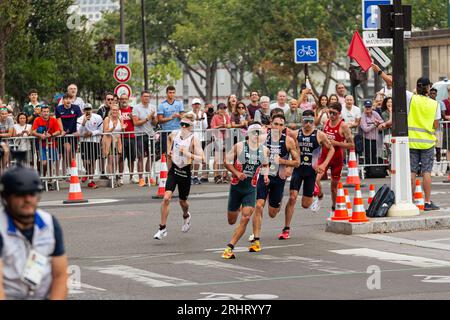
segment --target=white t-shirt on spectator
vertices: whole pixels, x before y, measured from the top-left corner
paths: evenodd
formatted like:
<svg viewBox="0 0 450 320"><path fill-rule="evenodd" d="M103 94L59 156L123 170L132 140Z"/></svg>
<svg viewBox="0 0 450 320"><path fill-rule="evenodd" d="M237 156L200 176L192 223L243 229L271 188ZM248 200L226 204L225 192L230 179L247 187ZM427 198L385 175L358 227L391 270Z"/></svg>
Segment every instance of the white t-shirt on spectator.
<svg viewBox="0 0 450 320"><path fill-rule="evenodd" d="M29 134L25 136L22 136L18 139L17 139L15 143L17 144L20 151L24 151L31 150L31 142L30 144L31 139L25 137L29 137L32 135L30 134ZM27 124L24 126L19 125L21 124L14 124L14 128L16 135L18 135L25 131L31 132L32 127L31 124Z"/></svg>
<svg viewBox="0 0 450 320"><path fill-rule="evenodd" d="M157 111L156 106L150 104L146 106L145 107L142 103L138 103L140 104L135 105L133 109L132 115L137 116L139 120L143 120L149 116L153 112L154 112L154 116L157 117ZM154 136L154 128L150 120L144 124L140 126L135 126L135 132L138 133L146 133L150 136Z"/></svg>
<svg viewBox="0 0 450 320"><path fill-rule="evenodd" d="M272 110L276 108L281 108L283 111L285 113L290 110L290 108L289 104L285 103L284 107L281 107L277 102L270 105L270 110Z"/></svg>
<svg viewBox="0 0 450 320"><path fill-rule="evenodd" d="M193 115L195 120L194 119L193 125L194 135L198 140L202 142L205 141L206 131L208 127L207 116L207 115L204 111L200 110L198 114L198 115L192 110L187 114L191 114Z"/></svg>
<svg viewBox="0 0 450 320"><path fill-rule="evenodd" d="M360 108L356 106L352 106L352 108L350 111L344 106L342 109L341 113L342 117L343 118L345 123L352 123L356 120L361 118L361 112Z"/></svg>

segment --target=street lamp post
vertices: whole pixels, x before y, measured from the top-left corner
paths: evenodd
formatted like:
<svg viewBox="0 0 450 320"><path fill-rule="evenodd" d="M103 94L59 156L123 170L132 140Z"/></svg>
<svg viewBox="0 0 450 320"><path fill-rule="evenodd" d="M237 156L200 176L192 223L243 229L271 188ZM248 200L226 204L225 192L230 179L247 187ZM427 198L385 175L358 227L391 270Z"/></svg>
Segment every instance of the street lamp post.
<svg viewBox="0 0 450 320"><path fill-rule="evenodd" d="M143 52L144 75L144 86L145 90L148 90L148 75L147 54L147 44L146 29L145 8L144 4L144 0L141 0L141 16L142 32Z"/></svg>
<svg viewBox="0 0 450 320"><path fill-rule="evenodd" d="M120 0L120 42L121 44L125 44L125 36L124 19L124 0Z"/></svg>

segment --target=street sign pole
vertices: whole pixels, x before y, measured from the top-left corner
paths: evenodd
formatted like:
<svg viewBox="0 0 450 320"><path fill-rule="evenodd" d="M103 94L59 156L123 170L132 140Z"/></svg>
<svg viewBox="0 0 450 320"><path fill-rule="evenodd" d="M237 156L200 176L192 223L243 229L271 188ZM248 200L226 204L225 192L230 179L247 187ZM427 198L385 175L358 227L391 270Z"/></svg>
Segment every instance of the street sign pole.
<svg viewBox="0 0 450 320"><path fill-rule="evenodd" d="M412 191L410 165L410 155L408 135L406 90L405 73L404 48L404 31L410 29L409 23L410 19L408 11L402 4L400 0L395 0L391 11L382 20L382 27L381 31L393 37L393 53L394 58L393 65L393 101L392 120L393 124L392 133L391 187L395 194L395 203L388 212L388 216L415 216L420 214L419 209L412 203Z"/></svg>

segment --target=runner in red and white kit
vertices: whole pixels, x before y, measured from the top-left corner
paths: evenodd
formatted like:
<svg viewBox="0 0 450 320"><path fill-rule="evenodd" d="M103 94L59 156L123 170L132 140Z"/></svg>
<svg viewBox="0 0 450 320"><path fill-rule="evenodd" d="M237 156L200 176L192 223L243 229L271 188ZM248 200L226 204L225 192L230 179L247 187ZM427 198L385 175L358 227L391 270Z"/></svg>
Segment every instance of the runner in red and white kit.
<svg viewBox="0 0 450 320"><path fill-rule="evenodd" d="M340 103L332 103L329 107L330 111L329 112L330 118L326 123L323 129L323 131L327 136L333 146L334 146L335 152L333 159L329 163L325 172L317 174L315 195L317 195L320 201L323 197L321 182L322 176L327 173L329 167L331 170L331 186L332 210L334 213L336 202L337 190L338 184L341 178L341 174L344 162L344 149L354 148L354 140L350 129L341 117L342 107ZM322 164L326 159L328 152L327 148L323 147L321 155L318 164ZM319 201L315 201L312 207L313 211L318 211L320 207Z"/></svg>

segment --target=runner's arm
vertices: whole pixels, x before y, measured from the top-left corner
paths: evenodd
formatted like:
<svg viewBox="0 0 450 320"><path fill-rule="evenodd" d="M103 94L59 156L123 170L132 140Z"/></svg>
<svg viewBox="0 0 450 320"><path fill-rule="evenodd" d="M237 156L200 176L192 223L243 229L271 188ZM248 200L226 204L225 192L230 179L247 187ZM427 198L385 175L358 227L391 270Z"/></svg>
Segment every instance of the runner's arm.
<svg viewBox="0 0 450 320"><path fill-rule="evenodd" d="M226 156L225 162L224 165L227 170L236 176L239 177L240 172L234 167L234 162L236 158L237 151L237 147L240 145L242 145L242 143L239 143L234 145L230 151Z"/></svg>
<svg viewBox="0 0 450 320"><path fill-rule="evenodd" d="M270 150L266 147L264 145L264 157L262 160L261 169L261 173L264 177L265 181L265 183L268 183L269 167Z"/></svg>
<svg viewBox="0 0 450 320"><path fill-rule="evenodd" d="M193 145L191 149L193 152L193 153L189 151L190 152L186 155L189 157L193 160L202 163L204 159L204 154L200 144L197 138L195 136L193 139Z"/></svg>
<svg viewBox="0 0 450 320"><path fill-rule="evenodd" d="M340 148L350 149L355 147L354 142L353 136L350 129L346 124L342 123L341 126L342 134L345 138L346 141L344 142L331 141L331 144L336 147L342 147Z"/></svg>
<svg viewBox="0 0 450 320"><path fill-rule="evenodd" d="M300 161L299 154L297 150L297 148L294 138L293 140L290 136L286 136L286 146L290 154L292 159L291 160L287 160L283 159L280 158L279 163L290 167L297 167L300 165Z"/></svg>
<svg viewBox="0 0 450 320"><path fill-rule="evenodd" d="M52 281L49 300L64 300L67 295L67 270L68 264L67 255L62 255L64 256L52 257Z"/></svg>
<svg viewBox="0 0 450 320"><path fill-rule="evenodd" d="M328 153L326 158L324 162L320 165L326 168L333 157L335 152L335 150L333 146L330 141L326 135L326 134L321 131L318 131L318 136L319 144L323 147L327 148L328 149Z"/></svg>

